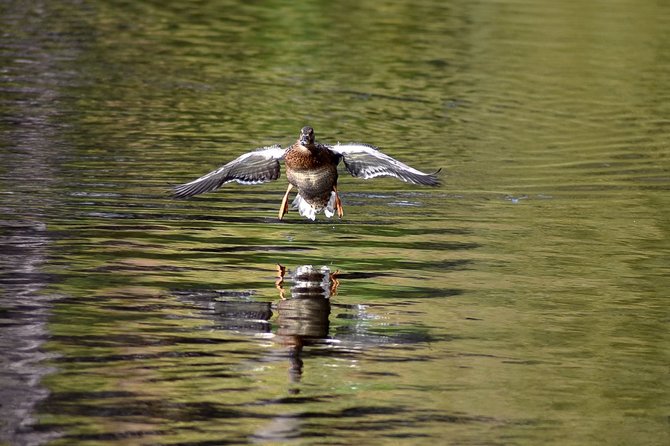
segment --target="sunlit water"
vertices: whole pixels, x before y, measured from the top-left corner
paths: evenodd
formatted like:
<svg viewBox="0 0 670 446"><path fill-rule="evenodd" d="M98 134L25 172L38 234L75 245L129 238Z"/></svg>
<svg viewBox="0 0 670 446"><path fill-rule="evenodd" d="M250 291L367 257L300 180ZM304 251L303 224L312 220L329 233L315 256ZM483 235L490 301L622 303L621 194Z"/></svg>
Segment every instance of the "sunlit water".
<svg viewBox="0 0 670 446"><path fill-rule="evenodd" d="M298 444L670 444L670 316L667 301L670 271L670 7L657 1L479 2L321 2L242 4L231 2L60 2L16 1L1 5L0 26L0 444L226 444L294 442ZM183 202L167 198L167 186L188 181L256 146L291 143L307 123L325 143L359 141L378 145L387 153L425 171L443 167L441 188L423 188L385 179L366 181L341 176L344 219L308 221L291 211L281 223L276 217L286 180L262 186L233 186Z"/></svg>

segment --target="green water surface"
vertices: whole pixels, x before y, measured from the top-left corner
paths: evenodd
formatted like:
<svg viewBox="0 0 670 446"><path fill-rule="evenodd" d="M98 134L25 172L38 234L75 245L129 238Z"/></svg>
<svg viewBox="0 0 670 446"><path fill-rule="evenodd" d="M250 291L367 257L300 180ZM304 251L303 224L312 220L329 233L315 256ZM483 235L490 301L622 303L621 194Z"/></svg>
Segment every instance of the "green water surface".
<svg viewBox="0 0 670 446"><path fill-rule="evenodd" d="M670 5L656 1L482 1L278 2L32 1L4 1L0 13L0 444L107 445L331 444L670 445L670 279ZM221 191L182 202L169 199L168 186L189 181L255 147L292 143L303 125L312 125L320 142L366 142L425 172L442 167L440 188L415 187L392 179L359 180L342 172L339 188L344 204L344 219L307 221L292 210L281 223L276 216L287 180L259 186L226 185ZM336 278L310 284L317 297L303 298L300 279L290 275L302 265L326 266ZM284 285L277 286L277 263L288 268Z"/></svg>

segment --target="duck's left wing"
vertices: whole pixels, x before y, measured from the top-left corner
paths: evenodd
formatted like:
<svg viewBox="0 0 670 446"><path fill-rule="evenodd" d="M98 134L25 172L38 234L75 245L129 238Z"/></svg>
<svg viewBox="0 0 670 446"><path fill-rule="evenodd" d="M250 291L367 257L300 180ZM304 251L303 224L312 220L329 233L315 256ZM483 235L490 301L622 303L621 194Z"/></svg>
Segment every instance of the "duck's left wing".
<svg viewBox="0 0 670 446"><path fill-rule="evenodd" d="M359 143L339 144L329 147L330 150L342 156L345 166L352 176L358 177L366 179L382 176L391 176L410 183L431 186L438 186L440 182L437 174L441 169L433 173L425 173L411 167L379 151L376 147Z"/></svg>
<svg viewBox="0 0 670 446"><path fill-rule="evenodd" d="M286 151L278 145L274 145L246 153L221 167L191 182L173 187L173 197L178 198L185 198L202 193L216 190L224 184L233 181L244 184L258 184L276 180L280 175L280 166L279 162L284 156Z"/></svg>

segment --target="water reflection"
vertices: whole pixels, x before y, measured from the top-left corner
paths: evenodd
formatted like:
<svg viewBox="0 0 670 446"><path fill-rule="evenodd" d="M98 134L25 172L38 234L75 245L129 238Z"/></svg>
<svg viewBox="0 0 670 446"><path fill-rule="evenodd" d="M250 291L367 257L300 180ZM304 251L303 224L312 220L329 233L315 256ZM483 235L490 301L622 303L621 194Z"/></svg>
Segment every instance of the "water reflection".
<svg viewBox="0 0 670 446"><path fill-rule="evenodd" d="M42 378L52 370L43 364L51 355L44 352L42 345L49 337L47 325L55 297L42 291L50 281L50 276L40 272L46 260L46 248L50 242L45 226L39 222L26 222L0 223L0 249L3 254L0 260L0 290L2 297L0 304L0 421L0 443L7 441L13 444L38 444L56 434L47 432L33 432L30 428L35 422L34 410L36 405L50 394L41 382Z"/></svg>
<svg viewBox="0 0 670 446"><path fill-rule="evenodd" d="M279 299L275 302L266 302L255 300L252 292L199 291L197 290L175 292L184 300L206 307L210 316L217 321L217 328L242 332L251 335L269 335L282 350L281 356L288 360L288 395L296 395L300 393L300 384L303 374L303 351L306 346L324 344L328 340L330 323L329 318L331 310L330 298L336 295L339 284L338 271L332 272L328 266L316 267L309 265L301 265L292 270L280 264L276 264L277 277L274 283ZM301 433L301 420L298 412L276 414L272 417L252 434L251 438L255 441L282 441L299 437ZM288 402L283 398L267 401L266 404L279 404Z"/></svg>
<svg viewBox="0 0 670 446"><path fill-rule="evenodd" d="M44 343L50 338L49 323L58 295L49 290L49 286L60 279L48 270L47 264L53 265L52 247L57 238L49 226L49 214L51 209L62 209L62 199L59 195L47 196L44 190L58 190L61 182L60 166L67 153L65 146L59 105L62 98L58 84L72 79L70 74L58 69L59 64L77 56L77 45L67 48L52 48L45 36L47 14L36 14L34 9L18 4L3 4L0 25L3 30L13 30L20 23L21 33L3 32L0 81L0 107L3 111L0 117L0 150L2 157L0 177L0 444L42 444L60 435L48 428L33 430L38 418L35 413L36 407L50 395L42 380L54 370L45 363L56 355L45 350Z"/></svg>
<svg viewBox="0 0 670 446"><path fill-rule="evenodd" d="M290 289L290 299L286 298L284 283L287 271L286 267L278 264L278 271L279 275L276 284L281 299L277 305L278 312L276 342L286 347L288 351L290 364L289 371L290 383L299 383L303 370L303 363L301 356L304 346L321 343L329 334L330 297L336 295L339 284L337 277L338 271L331 273L330 269L326 266L317 269L311 265L303 265L296 268L290 276L293 284ZM298 389L294 389L292 393L297 393Z"/></svg>
<svg viewBox="0 0 670 446"><path fill-rule="evenodd" d="M278 292L278 299L275 303L253 300L253 292L239 292L203 290L182 290L173 293L182 299L206 308L210 317L215 320L217 329L229 330L260 336L268 335L276 345L283 347L289 362L289 384L299 384L303 373L303 362L301 357L305 346L327 343L330 325L329 318L331 310L330 297L336 295L339 284L338 271L332 272L326 265L319 268L309 265L302 265L291 270L277 263L277 275L275 286ZM289 391L294 394L300 393L298 387L292 387ZM286 288L288 282L289 287L288 294Z"/></svg>

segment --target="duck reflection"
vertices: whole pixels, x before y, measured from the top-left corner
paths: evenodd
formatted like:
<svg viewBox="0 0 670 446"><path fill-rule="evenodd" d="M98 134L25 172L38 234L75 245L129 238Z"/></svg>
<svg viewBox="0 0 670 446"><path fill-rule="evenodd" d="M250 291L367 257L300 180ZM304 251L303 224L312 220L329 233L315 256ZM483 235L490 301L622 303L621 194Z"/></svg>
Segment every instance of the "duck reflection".
<svg viewBox="0 0 670 446"><path fill-rule="evenodd" d="M322 344L326 343L329 336L331 306L330 298L336 294L339 283L337 276L339 271L332 272L327 266L317 267L310 265L302 265L290 270L279 263L276 267L277 276L274 284L279 294L279 300L275 302L256 300L253 291L198 290L172 291L172 293L189 302L209 314L209 318L216 321L216 328L250 334L254 336L271 337L276 344L285 348L289 358L289 384L299 383L302 376L303 365L301 354L305 346ZM298 393L294 388L290 393Z"/></svg>
<svg viewBox="0 0 670 446"><path fill-rule="evenodd" d="M277 305L278 316L276 342L287 347L289 354L289 376L291 383L298 383L302 375L303 363L301 357L301 353L305 345L321 343L329 334L330 297L336 295L339 284L337 277L338 271L332 272L325 265L318 269L310 265L303 265L296 268L289 276L293 284L290 288L290 299L286 297L284 285L286 279L287 269L282 265L277 265L278 278L275 283L281 299ZM292 391L297 394L297 389Z"/></svg>

